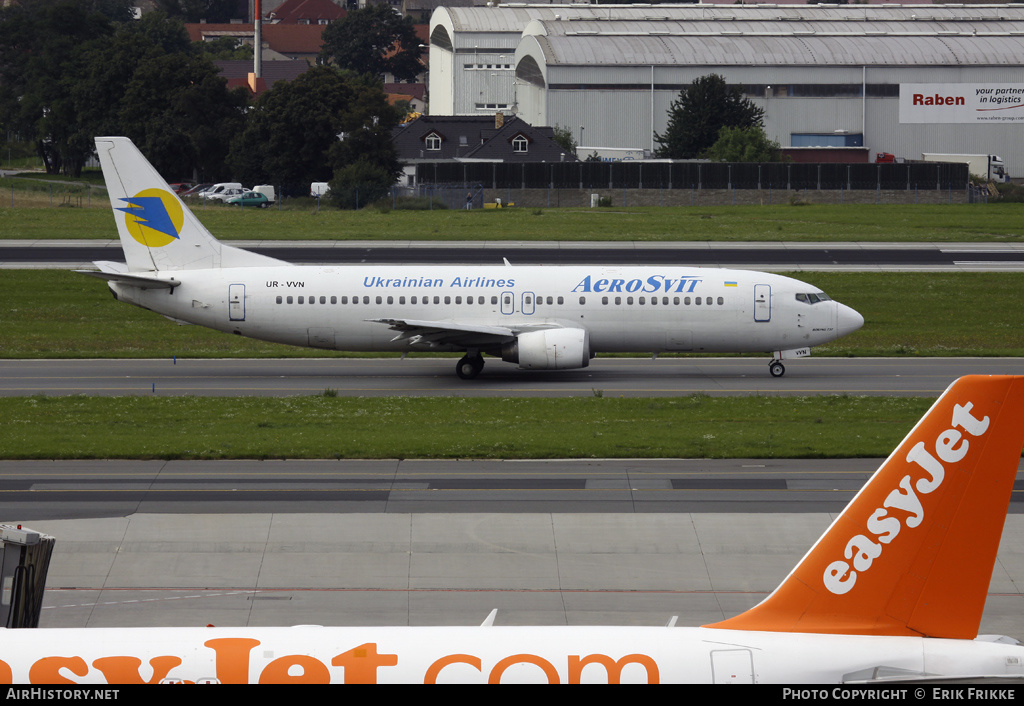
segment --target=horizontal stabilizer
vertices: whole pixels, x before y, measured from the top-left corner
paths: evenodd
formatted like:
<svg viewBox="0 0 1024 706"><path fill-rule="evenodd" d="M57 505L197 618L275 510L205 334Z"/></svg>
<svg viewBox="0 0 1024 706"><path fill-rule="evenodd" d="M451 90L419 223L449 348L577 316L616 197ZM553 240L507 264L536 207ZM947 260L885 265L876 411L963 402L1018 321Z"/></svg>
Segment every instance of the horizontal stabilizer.
<svg viewBox="0 0 1024 706"><path fill-rule="evenodd" d="M181 282L174 279L162 279L151 277L121 273L86 270L75 270L77 273L144 289L155 289L160 288L171 289L180 286Z"/></svg>

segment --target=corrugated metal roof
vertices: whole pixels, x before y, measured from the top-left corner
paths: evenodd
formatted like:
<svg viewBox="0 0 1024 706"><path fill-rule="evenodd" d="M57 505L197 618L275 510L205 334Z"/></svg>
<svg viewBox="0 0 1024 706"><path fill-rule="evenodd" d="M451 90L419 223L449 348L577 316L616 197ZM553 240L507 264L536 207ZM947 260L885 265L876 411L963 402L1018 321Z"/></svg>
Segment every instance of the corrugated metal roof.
<svg viewBox="0 0 1024 706"><path fill-rule="evenodd" d="M950 32L967 35L980 34L1006 34L1024 31L1024 23L1007 20L994 20L982 22L914 21L878 21L848 22L834 19L787 22L764 20L738 20L727 23L712 21L653 21L649 20L627 21L552 21L535 19L525 26L524 34L555 36L627 34L625 35L734 35L738 33L762 35L768 34L801 35L810 33L843 36L862 36L875 34L912 35L933 35Z"/></svg>
<svg viewBox="0 0 1024 706"><path fill-rule="evenodd" d="M809 21L831 21L857 23L861 21L886 22L915 22L934 21L951 22L1024 21L1024 7L1011 5L826 5L663 5L641 6L579 5L547 5L533 6L507 4L494 7L444 7L436 9L430 24L444 23L455 31L518 32L532 20L576 22L641 21L711 21L715 22L756 21L799 23Z"/></svg>
<svg viewBox="0 0 1024 706"><path fill-rule="evenodd" d="M550 66L557 65L619 66L634 65L850 65L860 66L1015 65L1024 64L1024 36L860 36L856 37L755 35L723 36L596 35L592 36L533 36L542 54L538 59ZM527 50L529 40L525 40L520 52Z"/></svg>

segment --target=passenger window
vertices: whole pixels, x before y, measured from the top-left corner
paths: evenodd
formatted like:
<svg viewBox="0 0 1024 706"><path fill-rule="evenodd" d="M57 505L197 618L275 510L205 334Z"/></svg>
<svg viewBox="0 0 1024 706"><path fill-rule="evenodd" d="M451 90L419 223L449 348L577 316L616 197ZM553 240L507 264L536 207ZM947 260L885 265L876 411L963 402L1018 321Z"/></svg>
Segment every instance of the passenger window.
<svg viewBox="0 0 1024 706"><path fill-rule="evenodd" d="M724 298L722 297L718 297L717 303L719 304L717 305L723 305L724 303Z"/></svg>
<svg viewBox="0 0 1024 706"><path fill-rule="evenodd" d="M583 296L582 295L579 299L579 303L583 306L586 302L586 298Z"/></svg>
<svg viewBox="0 0 1024 706"><path fill-rule="evenodd" d="M462 297L460 296L456 296L455 299L455 303L457 304L461 304L462 302Z"/></svg>
<svg viewBox="0 0 1024 706"><path fill-rule="evenodd" d="M445 296L444 298L444 302L447 306L447 304L451 304L451 297L449 296Z"/></svg>
<svg viewBox="0 0 1024 706"><path fill-rule="evenodd" d="M291 296L287 296L287 300L286 298L287 304L292 304L293 302L293 297Z"/></svg>
<svg viewBox="0 0 1024 706"><path fill-rule="evenodd" d="M609 297L606 296L602 297L602 303L603 305L607 305L608 303L608 298Z"/></svg>
<svg viewBox="0 0 1024 706"><path fill-rule="evenodd" d="M336 296L331 296L331 304L337 304L338 302L338 297Z"/></svg>
<svg viewBox="0 0 1024 706"><path fill-rule="evenodd" d="M364 296L363 299L363 304L367 305L370 303L369 296Z"/></svg>
<svg viewBox="0 0 1024 706"><path fill-rule="evenodd" d="M564 302L564 298L561 296L560 295L557 299L557 303L558 305L562 305Z"/></svg>
<svg viewBox="0 0 1024 706"><path fill-rule="evenodd" d="M680 303L680 298L678 297L674 297L673 302L674 305L678 306Z"/></svg>
<svg viewBox="0 0 1024 706"><path fill-rule="evenodd" d="M646 302L646 298L644 297L638 297L638 304L640 305L644 305Z"/></svg>
<svg viewBox="0 0 1024 706"><path fill-rule="evenodd" d="M326 302L326 297L324 296L320 296L320 302L321 304L325 304Z"/></svg>
<svg viewBox="0 0 1024 706"><path fill-rule="evenodd" d="M621 297L616 297L615 300L615 304L617 305L621 305Z"/></svg>
<svg viewBox="0 0 1024 706"><path fill-rule="evenodd" d="M498 297L495 295L494 294L491 298L491 304L493 305L497 305L498 301Z"/></svg>
<svg viewBox="0 0 1024 706"><path fill-rule="evenodd" d="M283 300L282 296L278 295L276 298L276 302L277 304L281 304Z"/></svg>
<svg viewBox="0 0 1024 706"><path fill-rule="evenodd" d="M304 302L304 297L302 296L298 296L297 299L297 303L299 304L303 304Z"/></svg>
<svg viewBox="0 0 1024 706"><path fill-rule="evenodd" d="M690 297L685 297L684 300L684 305L689 306L691 303Z"/></svg>

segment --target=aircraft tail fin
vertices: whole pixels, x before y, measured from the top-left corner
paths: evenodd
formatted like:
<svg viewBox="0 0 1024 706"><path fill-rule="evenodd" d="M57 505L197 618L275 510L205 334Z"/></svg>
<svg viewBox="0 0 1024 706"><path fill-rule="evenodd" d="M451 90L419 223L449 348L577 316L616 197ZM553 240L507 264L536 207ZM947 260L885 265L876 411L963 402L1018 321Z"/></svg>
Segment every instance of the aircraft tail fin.
<svg viewBox="0 0 1024 706"><path fill-rule="evenodd" d="M129 271L134 272L281 265L281 261L222 244L216 240L172 190L132 142L127 137L97 137L96 147Z"/></svg>
<svg viewBox="0 0 1024 706"><path fill-rule="evenodd" d="M760 604L738 616L705 627L759 631L922 636L968 639L976 638L1024 441L1024 376L970 376L959 379L941 396L780 586Z"/></svg>

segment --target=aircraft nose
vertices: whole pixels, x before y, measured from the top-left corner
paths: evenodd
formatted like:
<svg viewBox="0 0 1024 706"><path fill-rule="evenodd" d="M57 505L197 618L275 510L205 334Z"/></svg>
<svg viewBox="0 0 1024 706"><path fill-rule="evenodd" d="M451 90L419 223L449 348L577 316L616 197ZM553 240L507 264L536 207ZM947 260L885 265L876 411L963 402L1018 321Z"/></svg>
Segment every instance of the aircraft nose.
<svg viewBox="0 0 1024 706"><path fill-rule="evenodd" d="M864 323L864 318L860 313L848 306L837 302L837 331L839 336L845 336L854 332L862 327Z"/></svg>

